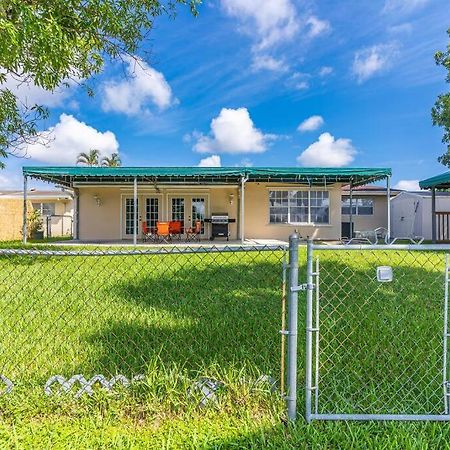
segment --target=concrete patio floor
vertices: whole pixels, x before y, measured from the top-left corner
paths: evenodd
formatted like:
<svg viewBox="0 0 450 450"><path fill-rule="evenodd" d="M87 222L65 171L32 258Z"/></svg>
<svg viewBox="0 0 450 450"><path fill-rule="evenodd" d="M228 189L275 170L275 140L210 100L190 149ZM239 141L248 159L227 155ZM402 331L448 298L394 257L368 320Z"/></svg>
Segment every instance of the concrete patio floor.
<svg viewBox="0 0 450 450"><path fill-rule="evenodd" d="M214 247L218 248L230 246L242 246L246 247L261 246L284 246L289 245L287 241L271 239L246 239L243 244L240 240L232 240L228 241L221 239L217 239L213 241L206 239L199 241L188 241L182 240L180 241L175 239L166 243L144 242L140 239L135 246L142 247ZM86 240L62 240L44 244L46 245L69 246L75 246L112 247L110 246L127 247L134 246L132 240L98 240L92 241Z"/></svg>

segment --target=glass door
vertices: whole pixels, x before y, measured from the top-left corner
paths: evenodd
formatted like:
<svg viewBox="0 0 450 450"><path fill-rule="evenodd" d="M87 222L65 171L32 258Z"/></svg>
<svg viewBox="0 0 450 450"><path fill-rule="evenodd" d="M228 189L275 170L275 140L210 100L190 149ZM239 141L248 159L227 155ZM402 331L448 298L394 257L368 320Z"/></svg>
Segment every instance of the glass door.
<svg viewBox="0 0 450 450"><path fill-rule="evenodd" d="M180 221L182 225L182 229L184 230L185 224L185 198L183 197L172 197L171 200L171 219L169 220L176 221Z"/></svg>
<svg viewBox="0 0 450 450"><path fill-rule="evenodd" d="M124 217L124 233L125 237L129 237L133 236L134 230L134 198L126 198L124 206L125 206ZM138 215L138 230L138 235L140 233L139 220L139 216ZM136 206L139 208L139 200ZM139 215L139 211L138 209L138 214Z"/></svg>
<svg viewBox="0 0 450 450"><path fill-rule="evenodd" d="M195 222L199 219L202 223L201 235L205 233L205 227L204 222L206 210L206 205L205 198L201 197L193 197L191 201L191 222L190 226L195 227Z"/></svg>
<svg viewBox="0 0 450 450"><path fill-rule="evenodd" d="M147 197L145 200L145 219L147 227L152 230L156 230L156 224L159 219L159 213L160 203L158 197Z"/></svg>

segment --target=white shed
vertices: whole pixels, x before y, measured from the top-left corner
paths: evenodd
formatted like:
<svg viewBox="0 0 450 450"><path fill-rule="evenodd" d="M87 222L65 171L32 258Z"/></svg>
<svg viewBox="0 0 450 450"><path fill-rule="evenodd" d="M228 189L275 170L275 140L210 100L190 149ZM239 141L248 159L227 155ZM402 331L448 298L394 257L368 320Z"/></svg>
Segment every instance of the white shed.
<svg viewBox="0 0 450 450"><path fill-rule="evenodd" d="M424 191L410 192L404 191L395 196L391 201L391 234L393 238L412 237L423 237L427 240L432 240L432 228L431 217L432 219L431 195L431 191ZM450 192L436 192L436 212L450 212Z"/></svg>

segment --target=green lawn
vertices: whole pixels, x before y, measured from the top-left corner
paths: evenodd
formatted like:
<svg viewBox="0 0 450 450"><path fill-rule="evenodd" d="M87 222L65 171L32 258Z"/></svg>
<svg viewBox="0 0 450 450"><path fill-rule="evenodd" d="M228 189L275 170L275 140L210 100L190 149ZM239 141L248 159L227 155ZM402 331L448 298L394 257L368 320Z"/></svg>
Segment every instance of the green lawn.
<svg viewBox="0 0 450 450"><path fill-rule="evenodd" d="M447 424L318 423L307 425L300 416L296 425L285 426L284 403L278 394L271 393L270 386L256 382L263 373L279 380L280 360L280 306L281 253L233 253L86 257L0 256L0 371L17 384L11 394L0 396L0 448L392 448L444 448L449 438ZM442 328L443 254L426 255L317 252L321 260L321 370L319 412L441 412ZM100 373L106 376L144 374L144 381L108 394L96 385L94 396L75 399L71 395L45 396L43 385L51 375L83 374L87 378ZM188 396L188 388L202 375L224 382L215 405L199 409L197 395ZM299 376L299 411L303 412L304 355L304 293L300 295ZM386 264L394 266L394 283L381 285L374 280L374 267ZM304 278L305 249L301 249L302 278Z"/></svg>

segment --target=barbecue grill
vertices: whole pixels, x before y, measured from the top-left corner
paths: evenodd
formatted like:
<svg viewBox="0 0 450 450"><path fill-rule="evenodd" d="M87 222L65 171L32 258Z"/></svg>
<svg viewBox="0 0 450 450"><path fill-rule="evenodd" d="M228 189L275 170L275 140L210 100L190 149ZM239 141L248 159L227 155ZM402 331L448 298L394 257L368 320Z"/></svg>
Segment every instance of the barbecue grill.
<svg viewBox="0 0 450 450"><path fill-rule="evenodd" d="M227 241L229 240L229 224L230 220L227 213L213 213L210 220L211 224L211 240L217 237L226 237Z"/></svg>

